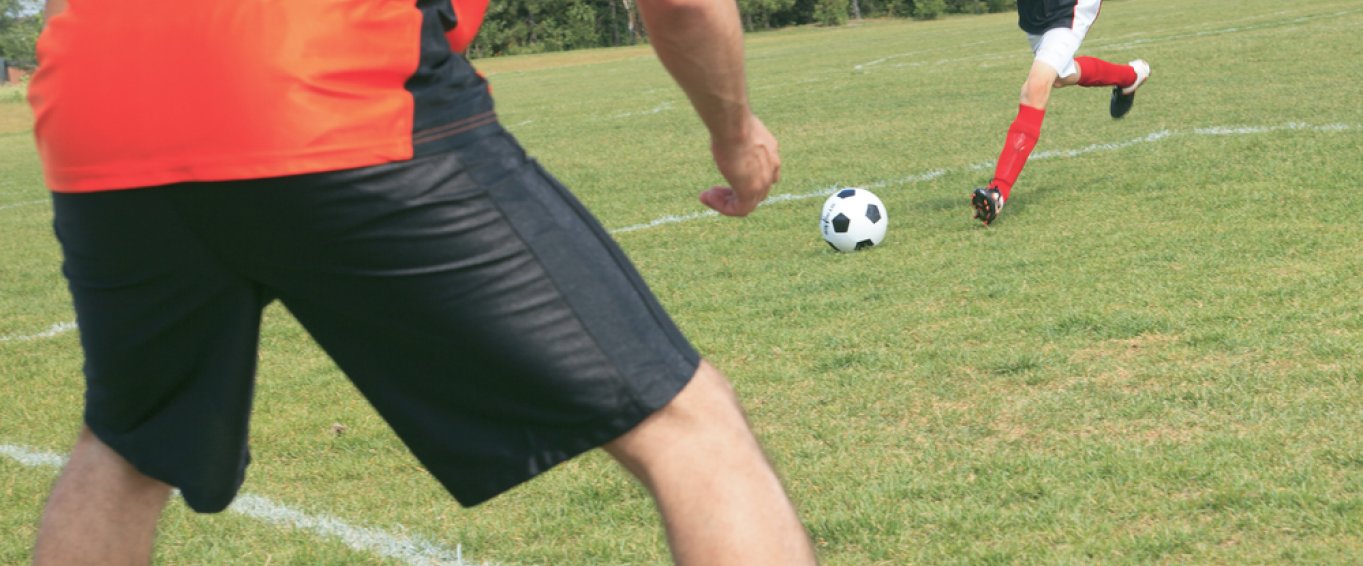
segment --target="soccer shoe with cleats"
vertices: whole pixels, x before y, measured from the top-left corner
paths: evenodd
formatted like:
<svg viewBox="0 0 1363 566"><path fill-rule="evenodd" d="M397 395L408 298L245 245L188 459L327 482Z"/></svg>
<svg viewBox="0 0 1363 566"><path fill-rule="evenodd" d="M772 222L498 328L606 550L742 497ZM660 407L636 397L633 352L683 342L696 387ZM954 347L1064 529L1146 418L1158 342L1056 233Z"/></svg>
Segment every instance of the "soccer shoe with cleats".
<svg viewBox="0 0 1363 566"><path fill-rule="evenodd" d="M1136 81L1127 87L1114 87L1110 103L1110 115L1115 119L1119 119L1125 116L1131 109L1134 103L1134 97L1137 89L1149 78L1151 71L1149 64L1140 58L1129 63L1136 73Z"/></svg>
<svg viewBox="0 0 1363 566"><path fill-rule="evenodd" d="M983 222L986 226L992 223L997 217L1003 206L1004 202L998 189L991 187L975 189L972 196L972 204L976 211L974 218Z"/></svg>

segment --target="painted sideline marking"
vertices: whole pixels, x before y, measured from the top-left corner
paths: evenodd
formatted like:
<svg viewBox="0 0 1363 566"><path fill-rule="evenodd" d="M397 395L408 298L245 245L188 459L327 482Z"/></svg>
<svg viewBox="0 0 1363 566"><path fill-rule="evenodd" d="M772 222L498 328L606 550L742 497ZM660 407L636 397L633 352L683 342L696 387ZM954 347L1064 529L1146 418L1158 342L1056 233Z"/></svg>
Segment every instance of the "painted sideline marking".
<svg viewBox="0 0 1363 566"><path fill-rule="evenodd" d="M0 205L0 210L4 210L9 209L35 205L42 203L49 203L51 199L38 199L36 200L26 201L4 205Z"/></svg>
<svg viewBox="0 0 1363 566"><path fill-rule="evenodd" d="M30 467L61 468L65 463L65 458L57 454L32 451L23 447L11 445L0 445L0 454L10 458L25 466Z"/></svg>
<svg viewBox="0 0 1363 566"><path fill-rule="evenodd" d="M259 496L244 494L237 497L228 509L273 525L308 531L321 537L339 540L355 550L395 559L414 565L441 565L460 566L467 565L462 556L462 546L458 544L453 552L443 546L418 538L401 537L380 530L350 525L334 517L309 515Z"/></svg>
<svg viewBox="0 0 1363 566"><path fill-rule="evenodd" d="M1143 136L1121 142L1095 144L1076 149L1039 151L1031 154L1030 161L1060 158L1071 158L1102 151L1114 151L1138 145L1158 142L1179 136L1228 136L1261 134L1285 131L1309 131L1326 133L1345 132L1360 129L1357 125L1339 123L1316 125L1296 122L1272 126L1205 127L1182 131L1159 130ZM844 188L857 187L871 189L907 185L934 180L954 171L947 169L935 169L926 172L895 179L887 179L859 185L836 185L802 193L787 193L771 195L758 206L764 206L777 203L824 197ZM687 214L663 216L645 223L630 225L609 230L611 235L646 230L672 224L683 223L719 215L714 210L707 210ZM993 160L966 166L958 170L968 172L984 170L994 167Z"/></svg>
<svg viewBox="0 0 1363 566"><path fill-rule="evenodd" d="M54 324L46 330L36 334L28 335L10 335L0 336L0 342L19 342L50 338L77 329L77 324L73 321L68 322L62 322Z"/></svg>
<svg viewBox="0 0 1363 566"><path fill-rule="evenodd" d="M263 497L241 493L228 509L233 512L277 526L307 531L322 538L337 540L355 550L401 561L414 566L473 566L463 558L461 544L453 550L420 538L399 536L380 530L351 525L337 518L325 515L311 515L272 501ZM30 468L61 468L65 462L65 457L14 445L0 444L0 454Z"/></svg>

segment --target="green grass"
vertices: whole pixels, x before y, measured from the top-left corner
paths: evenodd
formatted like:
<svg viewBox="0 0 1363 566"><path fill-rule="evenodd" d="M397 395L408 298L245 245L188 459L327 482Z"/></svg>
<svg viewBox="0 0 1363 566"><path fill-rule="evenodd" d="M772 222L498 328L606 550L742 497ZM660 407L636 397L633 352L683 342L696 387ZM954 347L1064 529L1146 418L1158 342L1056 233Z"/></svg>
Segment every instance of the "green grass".
<svg viewBox="0 0 1363 566"><path fill-rule="evenodd" d="M1155 71L1128 119L1106 118L1107 91L1067 89L1054 93L1039 145L1000 221L986 230L970 220L967 190L984 182L1013 115L1030 56L1011 15L950 18L937 22L870 21L840 29L801 28L748 37L752 102L782 143L783 179L772 194L808 195L836 186L872 186L890 211L890 231L882 247L855 254L834 254L817 236L818 197L775 202L745 220L705 217L616 236L690 338L733 379L827 564L1352 564L1363 554L1363 270L1358 219L1363 216L1363 119L1355 54L1363 51L1363 9L1354 0L1109 1L1082 52L1111 60L1148 59ZM589 454L474 510L460 509L415 462L285 311L273 306L266 317L247 491L305 511L461 547L467 557L503 564L659 564L669 557L647 495L601 453ZM613 229L701 211L695 193L717 182L698 121L646 48L629 48L478 61L493 83L503 122ZM0 95L0 336L34 335L71 317L25 107ZM0 342L0 370L9 400L0 404L0 443L62 454L79 423L81 357L70 332L49 339ZM167 514L158 543L159 563L371 564L383 561L342 544L235 515L195 516L177 501ZM53 471L0 458L0 563L23 563Z"/></svg>

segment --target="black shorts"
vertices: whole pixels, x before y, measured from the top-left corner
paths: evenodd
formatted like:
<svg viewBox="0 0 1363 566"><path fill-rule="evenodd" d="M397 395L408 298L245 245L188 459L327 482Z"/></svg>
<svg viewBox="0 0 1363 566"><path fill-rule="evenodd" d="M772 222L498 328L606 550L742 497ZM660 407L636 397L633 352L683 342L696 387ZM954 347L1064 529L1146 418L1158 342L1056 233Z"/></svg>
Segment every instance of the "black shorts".
<svg viewBox="0 0 1363 566"><path fill-rule="evenodd" d="M145 474L178 487L190 508L207 513L225 509L240 488L249 458L247 438L262 308L276 298L301 322L430 472L465 506L480 503L571 457L614 439L669 402L693 376L700 360L610 237L567 190L525 154L510 135L498 134L449 153L361 169L272 179L190 184L86 194L54 194L55 229L61 242L86 357L86 422L96 435Z"/></svg>

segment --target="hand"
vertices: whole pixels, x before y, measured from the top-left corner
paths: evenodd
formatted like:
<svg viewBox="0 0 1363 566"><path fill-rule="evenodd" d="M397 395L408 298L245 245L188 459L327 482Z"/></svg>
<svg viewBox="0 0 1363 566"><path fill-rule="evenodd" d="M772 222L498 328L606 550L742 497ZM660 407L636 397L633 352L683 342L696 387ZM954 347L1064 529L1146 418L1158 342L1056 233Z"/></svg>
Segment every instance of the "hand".
<svg viewBox="0 0 1363 566"><path fill-rule="evenodd" d="M772 185L779 180L780 159L777 140L756 116L750 114L746 134L726 139L716 139L712 141L712 153L717 167L730 186L716 186L699 194L701 202L723 215L741 217L748 215L765 199Z"/></svg>

